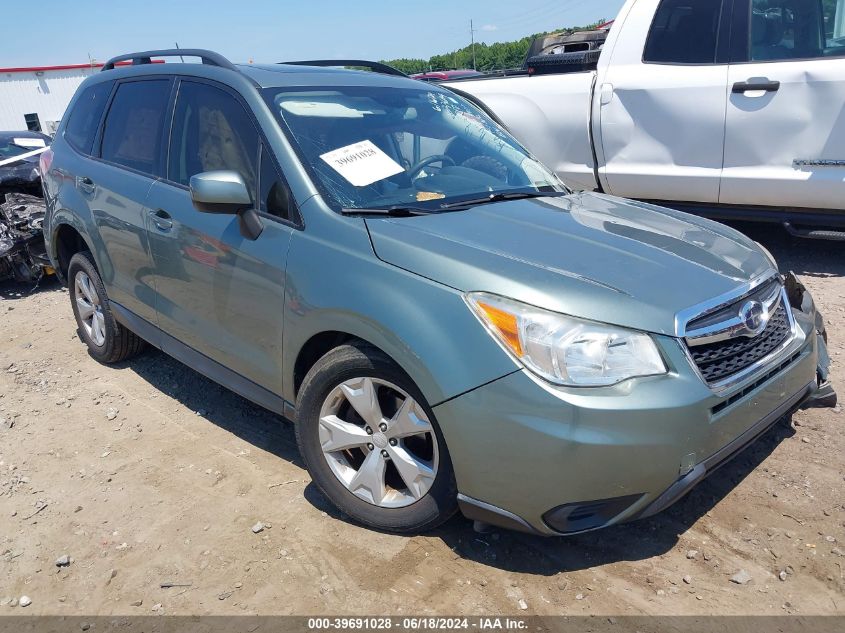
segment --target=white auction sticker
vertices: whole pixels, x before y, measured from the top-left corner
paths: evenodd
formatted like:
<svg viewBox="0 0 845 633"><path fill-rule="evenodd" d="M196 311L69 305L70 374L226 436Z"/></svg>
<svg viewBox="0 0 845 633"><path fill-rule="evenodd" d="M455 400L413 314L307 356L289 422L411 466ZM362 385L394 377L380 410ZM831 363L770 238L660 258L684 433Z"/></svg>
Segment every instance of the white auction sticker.
<svg viewBox="0 0 845 633"><path fill-rule="evenodd" d="M26 147L35 148L46 147L45 139L37 138L13 138L13 144L14 144L20 147Z"/></svg>
<svg viewBox="0 0 845 633"><path fill-rule="evenodd" d="M359 187L366 186L404 171L402 167L370 141L366 140L340 148L319 156L348 181L352 184Z"/></svg>

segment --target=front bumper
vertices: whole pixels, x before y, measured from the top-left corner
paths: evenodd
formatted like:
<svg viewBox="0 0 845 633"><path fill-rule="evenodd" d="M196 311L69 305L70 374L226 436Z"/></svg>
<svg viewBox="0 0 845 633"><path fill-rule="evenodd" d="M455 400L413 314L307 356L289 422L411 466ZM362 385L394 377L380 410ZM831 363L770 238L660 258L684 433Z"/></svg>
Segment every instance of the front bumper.
<svg viewBox="0 0 845 633"><path fill-rule="evenodd" d="M715 394L697 377L677 339L656 337L671 370L666 376L637 379L612 387L587 390L554 388L522 370L435 407L455 467L461 509L468 518L505 527L547 535L577 533L655 514L675 502L717 467L729 459L784 416L796 409L816 391L819 350L825 346L815 327L815 310L810 302L808 310L794 309L797 333L791 344L765 369L725 393Z"/></svg>

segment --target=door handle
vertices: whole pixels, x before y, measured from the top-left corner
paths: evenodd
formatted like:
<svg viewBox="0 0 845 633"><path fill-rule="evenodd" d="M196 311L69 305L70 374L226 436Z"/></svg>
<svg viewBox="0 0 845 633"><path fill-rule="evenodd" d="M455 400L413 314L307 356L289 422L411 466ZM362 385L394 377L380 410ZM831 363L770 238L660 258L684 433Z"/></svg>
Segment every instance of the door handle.
<svg viewBox="0 0 845 633"><path fill-rule="evenodd" d="M95 192L96 186L94 182L88 177L77 177L76 180L77 188L83 192L88 194L92 194Z"/></svg>
<svg viewBox="0 0 845 633"><path fill-rule="evenodd" d="M601 87L600 92L600 104L603 106L610 104L612 102L614 94L614 88L612 84L608 83L604 83Z"/></svg>
<svg viewBox="0 0 845 633"><path fill-rule="evenodd" d="M160 230L165 231L170 230L174 224L171 217L165 210L160 209L155 211L150 211L149 214L153 222Z"/></svg>
<svg viewBox="0 0 845 633"><path fill-rule="evenodd" d="M732 92L736 94L742 94L746 92L758 91L767 92L777 92L780 87L780 81L772 81L765 79L761 79L759 80L751 80L744 82L733 83Z"/></svg>

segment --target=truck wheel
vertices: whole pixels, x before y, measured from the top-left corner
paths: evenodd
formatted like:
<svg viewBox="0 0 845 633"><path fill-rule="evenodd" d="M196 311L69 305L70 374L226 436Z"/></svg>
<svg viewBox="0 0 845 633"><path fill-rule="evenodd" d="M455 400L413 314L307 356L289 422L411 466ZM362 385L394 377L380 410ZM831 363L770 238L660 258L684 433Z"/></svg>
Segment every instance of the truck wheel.
<svg viewBox="0 0 845 633"><path fill-rule="evenodd" d="M314 482L327 498L343 512L361 523L382 530L399 533L418 533L432 529L452 516L456 510L457 492L450 457L433 413L420 392L407 375L384 353L365 344L349 344L337 348L321 358L307 374L302 384L297 410L296 436L301 453Z"/></svg>
<svg viewBox="0 0 845 633"><path fill-rule="evenodd" d="M89 252L81 252L74 255L69 264L67 275L73 312L78 326L78 333L81 339L87 346L92 357L103 363L113 363L125 360L136 355L143 349L145 342L134 333L130 331L116 321L111 311L104 286Z"/></svg>

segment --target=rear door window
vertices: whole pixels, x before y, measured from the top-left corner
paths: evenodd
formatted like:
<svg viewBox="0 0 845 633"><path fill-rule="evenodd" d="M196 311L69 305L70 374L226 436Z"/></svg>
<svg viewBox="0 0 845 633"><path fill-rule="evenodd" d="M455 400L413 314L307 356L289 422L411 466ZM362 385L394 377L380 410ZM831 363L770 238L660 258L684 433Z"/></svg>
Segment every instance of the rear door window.
<svg viewBox="0 0 845 633"><path fill-rule="evenodd" d="M253 199L257 182L257 170L259 135L249 116L237 99L224 90L204 83L183 81L180 86L175 108L169 152L167 179L188 187L191 176L207 171L224 170L236 171L242 176Z"/></svg>
<svg viewBox="0 0 845 633"><path fill-rule="evenodd" d="M64 132L64 138L76 149L85 154L90 154L102 115L113 86L113 81L107 81L90 86L83 91L70 113Z"/></svg>
<svg viewBox="0 0 845 633"><path fill-rule="evenodd" d="M749 39L750 61L780 61L845 56L845 0L752 0Z"/></svg>
<svg viewBox="0 0 845 633"><path fill-rule="evenodd" d="M657 63L682 64L715 64L719 27L723 0L662 0L655 15L646 44L643 61Z"/></svg>
<svg viewBox="0 0 845 633"><path fill-rule="evenodd" d="M106 117L101 146L101 159L130 168L145 174L153 175L157 173L161 147L162 127L169 99L171 82L168 78L121 83L118 87Z"/></svg>

